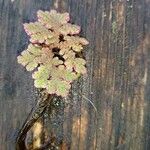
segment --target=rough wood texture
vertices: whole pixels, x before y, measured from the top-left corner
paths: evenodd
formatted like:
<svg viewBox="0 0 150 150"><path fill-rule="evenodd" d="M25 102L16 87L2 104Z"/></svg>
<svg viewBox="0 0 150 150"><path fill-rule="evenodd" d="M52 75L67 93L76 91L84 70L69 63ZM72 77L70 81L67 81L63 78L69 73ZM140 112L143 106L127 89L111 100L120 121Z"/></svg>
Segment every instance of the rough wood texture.
<svg viewBox="0 0 150 150"><path fill-rule="evenodd" d="M27 46L28 39L23 29L22 23L35 20L37 9L48 10L51 8L55 8L62 12L67 11L71 14L71 20L82 27L82 31L81 35L85 36L90 42L90 44L85 51L87 62L88 73L87 76L74 83L71 93L66 101L65 107L60 105L58 111L54 113L49 122L48 127L53 130L57 138L57 141L62 142L62 150L127 150L150 150L150 58L150 46L149 42L150 38L150 0L52 0L0 0L0 111L0 150L14 150L15 144L15 138L17 131L21 126L35 102L35 96L31 74L26 72L21 66L17 64L16 59L17 55ZM98 111L96 112L87 99L93 102Z"/></svg>

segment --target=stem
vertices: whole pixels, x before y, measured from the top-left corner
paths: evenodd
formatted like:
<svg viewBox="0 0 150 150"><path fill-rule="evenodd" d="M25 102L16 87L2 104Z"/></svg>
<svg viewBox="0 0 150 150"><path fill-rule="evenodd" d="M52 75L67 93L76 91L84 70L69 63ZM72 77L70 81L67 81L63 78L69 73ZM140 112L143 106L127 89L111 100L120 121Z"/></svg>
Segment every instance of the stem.
<svg viewBox="0 0 150 150"><path fill-rule="evenodd" d="M43 99L41 100L38 102L37 102L36 106L32 109L30 113L22 127L17 137L16 142L16 150L27 150L25 142L26 137L27 133L38 119L43 115L47 107L51 100L52 100L53 96L48 94L49 93L44 93L41 98Z"/></svg>

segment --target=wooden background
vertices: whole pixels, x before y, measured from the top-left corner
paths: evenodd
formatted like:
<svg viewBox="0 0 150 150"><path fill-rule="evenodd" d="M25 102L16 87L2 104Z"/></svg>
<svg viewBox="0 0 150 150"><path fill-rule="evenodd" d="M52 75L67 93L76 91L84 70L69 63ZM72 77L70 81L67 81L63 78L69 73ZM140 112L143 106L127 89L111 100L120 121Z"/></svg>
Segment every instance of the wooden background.
<svg viewBox="0 0 150 150"><path fill-rule="evenodd" d="M22 66L17 63L16 58L26 47L28 43L28 38L23 29L22 23L36 20L36 11L40 9L45 10L56 9L62 12L68 11L71 16L71 22L80 25L82 29L81 35L87 38L90 43L85 50L85 54L87 61L88 74L73 84L72 91L69 96L65 101L65 105L60 106L50 119L49 125L56 136L57 140L63 144L63 150L150 150L150 43L150 0L0 0L0 150L15 150L15 139L18 131L35 103L35 91L31 77L31 73L28 73ZM96 112L93 106L89 103L87 99L93 102L98 111Z"/></svg>

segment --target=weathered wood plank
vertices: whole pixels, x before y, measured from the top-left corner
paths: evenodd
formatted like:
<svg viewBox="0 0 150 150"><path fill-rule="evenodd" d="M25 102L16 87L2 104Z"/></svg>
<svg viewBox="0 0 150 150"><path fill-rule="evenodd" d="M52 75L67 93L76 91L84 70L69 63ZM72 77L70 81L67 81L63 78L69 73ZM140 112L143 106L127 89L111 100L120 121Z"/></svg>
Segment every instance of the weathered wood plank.
<svg viewBox="0 0 150 150"><path fill-rule="evenodd" d="M0 128L0 132L1 136L0 141L0 149L5 150L14 150L14 135L21 126L31 108L34 104L35 100L35 95L30 73L28 73L20 66L16 63L16 57L27 45L27 37L23 30L22 23L35 20L36 16L36 10L41 9L47 10L50 8L54 8L62 12L67 11L71 14L71 21L78 24L82 27L81 35L85 36L90 42L90 44L85 51L87 62L88 73L73 85L72 90L69 96L65 101L65 107L61 104L49 119L45 119L50 132L54 132L58 143L62 143L64 149L81 150L113 150L118 149L123 150L146 150L150 149L149 139L150 133L150 112L149 92L150 82L149 78L150 74L149 62L150 56L149 52L150 46L149 42L150 38L150 32L149 28L150 24L150 0L106 0L108 1L100 0L52 0L16 0L12 1L8 0L0 0L0 71L0 86L1 90L0 95ZM87 99L93 102L98 111L96 112Z"/></svg>

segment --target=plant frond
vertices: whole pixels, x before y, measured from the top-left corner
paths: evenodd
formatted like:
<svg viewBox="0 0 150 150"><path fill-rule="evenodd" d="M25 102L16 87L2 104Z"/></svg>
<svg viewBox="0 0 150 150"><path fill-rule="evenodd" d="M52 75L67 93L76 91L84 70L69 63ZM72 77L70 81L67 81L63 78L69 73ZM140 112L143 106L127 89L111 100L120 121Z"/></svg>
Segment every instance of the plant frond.
<svg viewBox="0 0 150 150"><path fill-rule="evenodd" d="M22 64L29 71L33 71L32 76L34 80L34 85L38 88L42 88L46 89L49 94L56 94L60 96L65 97L68 95L72 82L77 79L82 74L86 73L86 66L85 68L86 61L80 56L79 58L79 53L83 50L84 46L88 44L88 42L86 39L79 36L78 35L80 31L80 26L69 23L69 13L59 13L55 10L47 11L43 11L39 10L37 13L38 19L36 22L28 23L24 23L24 28L26 32L30 38L30 43L27 49L22 52L20 56L18 56L18 63Z"/></svg>

